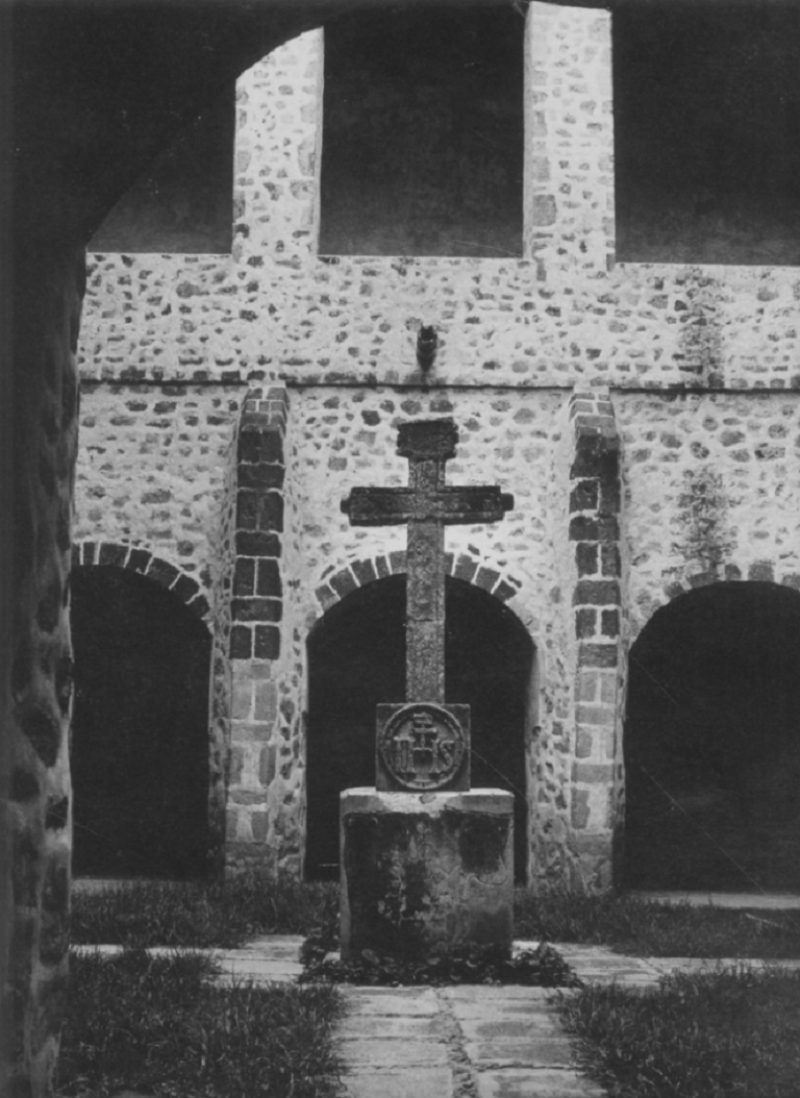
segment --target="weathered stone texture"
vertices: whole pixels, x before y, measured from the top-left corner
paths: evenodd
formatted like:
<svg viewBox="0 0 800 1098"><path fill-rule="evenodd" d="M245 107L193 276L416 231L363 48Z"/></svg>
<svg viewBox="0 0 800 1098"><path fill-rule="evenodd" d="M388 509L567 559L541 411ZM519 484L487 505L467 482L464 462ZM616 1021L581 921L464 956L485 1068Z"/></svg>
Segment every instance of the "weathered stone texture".
<svg viewBox="0 0 800 1098"><path fill-rule="evenodd" d="M209 389L196 387L139 385L108 388L85 386L81 396L81 446L76 473L76 508L74 531L75 540L100 539L122 544L141 546L170 561L199 582L206 594L210 589L217 544L226 456L242 398L240 390L226 386Z"/></svg>
<svg viewBox="0 0 800 1098"><path fill-rule="evenodd" d="M17 399L14 441L14 507L13 616L6 624L12 657L9 726L3 730L10 748L11 789L3 814L12 860L9 900L11 911L10 974L4 994L3 1015L9 1026L13 1076L2 1081L10 1094L44 1094L51 1089L59 1036L67 967L71 809L68 752L68 731L72 693L72 662L68 615L71 504L77 434L77 390L76 353L84 272L84 250L28 240L19 262L15 322L14 373Z"/></svg>
<svg viewBox="0 0 800 1098"><path fill-rule="evenodd" d="M540 280L550 273L589 275L604 272L614 257L613 116L611 69L611 16L608 12L533 2L530 6L526 30L526 83L527 135L525 252L536 260Z"/></svg>
<svg viewBox="0 0 800 1098"><path fill-rule="evenodd" d="M229 768L229 787L213 796L227 807L227 863L300 869L303 847L307 632L325 611L360 585L407 569L399 528L350 528L338 505L354 485L405 483L405 462L394 453L399 423L447 415L460 427L459 450L447 473L452 483L496 483L515 495L515 510L500 524L447 530L446 571L491 592L519 616L537 646L529 756L531 876L607 883L611 840L622 806L620 710L626 648L658 605L688 586L720 579L756 579L799 584L795 389L800 389L796 271L786 268L619 264L615 257L610 13L536 2L527 12L524 260L318 256L323 32L306 33L253 67L238 83L234 243L229 256L97 255L91 261L81 366L86 381L77 531L80 538L145 548L197 579L214 610L213 749ZM236 423L248 392L259 401L285 386L269 430ZM415 352L422 325L436 327L436 362L423 378ZM57 601L52 594L37 610L46 624ZM33 736L47 752L48 732L40 720Z"/></svg>
<svg viewBox="0 0 800 1098"><path fill-rule="evenodd" d="M344 960L359 956L365 948L399 957L424 958L437 950L447 951L468 945L490 945L510 956L513 932L513 794L489 788L470 792L384 793L366 788L349 790L341 796L341 849L342 877L341 947Z"/></svg>
<svg viewBox="0 0 800 1098"><path fill-rule="evenodd" d="M625 538L630 556L630 640L634 639L654 611L677 593L697 585L722 580L763 579L794 585L800 566L800 468L797 457L800 421L800 398L788 393L649 394L614 396L625 452L626 506Z"/></svg>
<svg viewBox="0 0 800 1098"><path fill-rule="evenodd" d="M91 265L82 356L83 375L93 378L264 381L273 370L305 382L346 379L390 384L419 381L415 342L421 324L435 325L440 342L433 374L436 383L570 385L594 377L617 386L696 384L715 386L791 388L800 384L794 274L787 268L657 266L613 263L613 137L610 71L610 15L597 10L532 4L527 49L526 249L533 259L510 260L317 257L321 31L303 35L253 68L239 82L235 238L232 256L94 256Z"/></svg>
<svg viewBox="0 0 800 1098"><path fill-rule="evenodd" d="M490 468L492 481L514 494L515 509L497 524L447 528L445 542L447 572L486 588L507 603L527 627L537 647L537 682L532 723L541 726L531 756L531 766L540 765L549 779L537 795L558 821L547 825L555 829L567 827L568 810L561 779L569 783L568 687L561 671L570 651L569 600L552 581L557 569L552 528L555 514L550 498L566 393L451 392L447 395L327 387L290 391L290 428L287 460L293 499L290 524L306 580L294 585L287 599L305 629L335 602L370 579L406 571L404 527L351 527L339 504L353 486L369 481L389 486L406 484L407 462L395 453L397 425L410 418L452 417L460 426L457 456L447 464L451 483L485 483ZM529 815L532 835L541 829L538 802Z"/></svg>

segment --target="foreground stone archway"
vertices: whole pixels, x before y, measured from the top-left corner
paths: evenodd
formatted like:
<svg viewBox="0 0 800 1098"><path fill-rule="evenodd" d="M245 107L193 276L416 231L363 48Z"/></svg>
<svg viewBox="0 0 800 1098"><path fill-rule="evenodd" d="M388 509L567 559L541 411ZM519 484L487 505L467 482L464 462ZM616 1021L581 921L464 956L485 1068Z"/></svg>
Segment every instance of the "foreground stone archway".
<svg viewBox="0 0 800 1098"><path fill-rule="evenodd" d="M800 594L788 588L764 582L717 583L680 596L655 613L632 648L625 732L626 806L624 885L642 888L765 890L782 891L800 889L800 737L796 719L800 698Z"/></svg>
<svg viewBox="0 0 800 1098"><path fill-rule="evenodd" d="M337 603L317 623L308 640L309 672L309 702L307 732L307 831L306 876L331 877L338 873L338 794L344 788L375 783L375 704L402 701L405 695L405 576L401 574L364 584ZM472 786L506 788L515 794L515 858L518 879L526 880L528 861L528 761L524 734L531 717L535 646L518 618L496 598L463 580L447 577L446 699L472 705Z"/></svg>

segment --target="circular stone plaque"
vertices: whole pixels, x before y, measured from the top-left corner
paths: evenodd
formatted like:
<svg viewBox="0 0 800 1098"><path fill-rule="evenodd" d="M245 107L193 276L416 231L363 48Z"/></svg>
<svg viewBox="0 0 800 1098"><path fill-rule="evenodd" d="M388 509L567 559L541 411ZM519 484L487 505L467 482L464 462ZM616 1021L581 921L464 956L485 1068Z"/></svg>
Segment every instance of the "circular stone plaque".
<svg viewBox="0 0 800 1098"><path fill-rule="evenodd" d="M398 711L387 721L379 740L379 749L385 769L403 787L410 790L428 790L441 788L454 778L462 765L466 743L464 733L458 721L442 707L432 703L411 703Z"/></svg>

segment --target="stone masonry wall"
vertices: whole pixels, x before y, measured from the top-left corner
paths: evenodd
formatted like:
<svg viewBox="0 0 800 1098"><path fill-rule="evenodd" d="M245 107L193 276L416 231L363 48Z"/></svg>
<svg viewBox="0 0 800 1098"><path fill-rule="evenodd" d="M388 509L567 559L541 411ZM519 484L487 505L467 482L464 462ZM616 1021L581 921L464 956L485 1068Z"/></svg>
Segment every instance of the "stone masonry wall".
<svg viewBox="0 0 800 1098"><path fill-rule="evenodd" d="M496 392L405 393L396 391L317 387L291 391L287 467L291 470L292 508L287 520L296 558L303 563L287 593L287 610L302 640L324 611L362 584L405 569L405 531L403 527L351 527L339 504L354 486L407 484L407 462L396 454L397 425L407 419L452 416L459 428L458 452L447 468L448 483L496 483L515 496L515 509L497 524L446 528L446 549L452 574L485 588L507 603L529 631L537 648L537 719L542 729L529 757L532 784L545 755L559 758L567 740L552 735L557 713L568 713L571 686L557 670L571 641L560 592L556 590L550 494L565 394L550 392L515 394ZM568 804L559 797L558 782L539 789L539 803L568 822ZM303 703L304 662L294 703ZM533 833L537 827L535 810L530 825Z"/></svg>
<svg viewBox="0 0 800 1098"><path fill-rule="evenodd" d="M632 642L657 608L682 591L699 585L726 580L763 580L800 587L800 397L792 393L756 393L639 394L615 393L613 399L625 453L626 518L624 535L630 562L628 640Z"/></svg>
<svg viewBox="0 0 800 1098"><path fill-rule="evenodd" d="M93 256L81 368L85 377L259 382L274 373L301 382L413 383L420 380L414 350L419 324L434 324L441 338L432 383L565 385L755 387L791 388L800 384L795 306L798 278L791 268L614 264L613 121L611 99L611 15L595 10L534 3L530 6L527 42L526 260L316 257L317 183L325 136L320 134L321 32L306 33L249 71L239 82L235 240L231 256Z"/></svg>
<svg viewBox="0 0 800 1098"><path fill-rule="evenodd" d="M15 256L14 347L15 418L14 423L14 506L13 619L5 624L12 654L8 738L11 768L8 801L2 805L4 835L9 835L12 856L9 900L12 918L9 982L2 987L5 1040L0 1086L8 1096L44 1095L51 1090L66 992L68 949L70 844L72 819L68 735L72 693L72 659L68 617L71 507L77 434L78 392L76 358L81 303L85 282L84 250L26 236L23 254Z"/></svg>
<svg viewBox="0 0 800 1098"><path fill-rule="evenodd" d="M146 547L156 555L173 561L181 570L195 577L206 595L211 590L213 563L218 557L217 534L219 528L227 454L243 394L233 386L122 385L109 388L84 383L81 398L81 444L76 473L76 509L74 530L75 540L98 539Z"/></svg>
<svg viewBox="0 0 800 1098"><path fill-rule="evenodd" d="M535 2L529 5L525 35L526 162L523 260L318 256L323 33L306 33L255 66L238 83L234 242L230 256L95 255L91 262L81 369L86 382L79 535L142 543L162 529L154 545L214 590L217 619L232 640L216 663L232 694L231 727L225 725L225 689L216 694L216 722L231 735L228 864L298 869L302 856L306 635L316 619L354 586L403 567L399 529L351 528L337 506L353 484L404 484L406 464L394 454L396 424L403 419L453 415L462 433L458 456L447 469L452 482L498 483L517 497L517 509L497 526L448 530L453 569L514 588L508 599L537 645L538 709L530 747L532 873L535 878L574 876L595 884L609 881L612 838L622 807L621 734L626 648L658 605L688 585L728 578L767 578L798 585L796 416L800 347L796 317L800 275L790 268L620 264L615 261L611 15L603 11ZM288 389L288 424L280 428L281 510L270 484L252 519L270 539L270 554L238 552L233 579L232 533L214 532L237 409L248 386L267 394L281 385ZM220 415L204 445L185 439L179 487L166 482L176 467L166 439L194 400L198 417ZM434 367L423 377L415 356L419 326L434 325L439 338ZM148 426L157 402L176 399L170 386L186 387L161 426ZM173 501L143 503L144 491L173 491ZM236 584L236 610L226 595L225 577ZM264 438L276 439L277 422L262 425ZM609 663L592 664L601 646ZM253 532L237 521L237 538ZM217 582L208 569L222 559Z"/></svg>

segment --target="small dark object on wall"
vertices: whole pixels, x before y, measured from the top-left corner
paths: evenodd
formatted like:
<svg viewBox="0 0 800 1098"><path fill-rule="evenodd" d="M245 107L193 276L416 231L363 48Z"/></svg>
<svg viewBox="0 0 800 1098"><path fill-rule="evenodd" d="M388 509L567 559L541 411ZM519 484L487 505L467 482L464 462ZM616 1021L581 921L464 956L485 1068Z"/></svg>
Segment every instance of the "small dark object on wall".
<svg viewBox="0 0 800 1098"><path fill-rule="evenodd" d="M417 360L420 367L423 372L427 372L433 366L438 348L438 336L435 327L431 326L421 326L418 332L417 341Z"/></svg>

